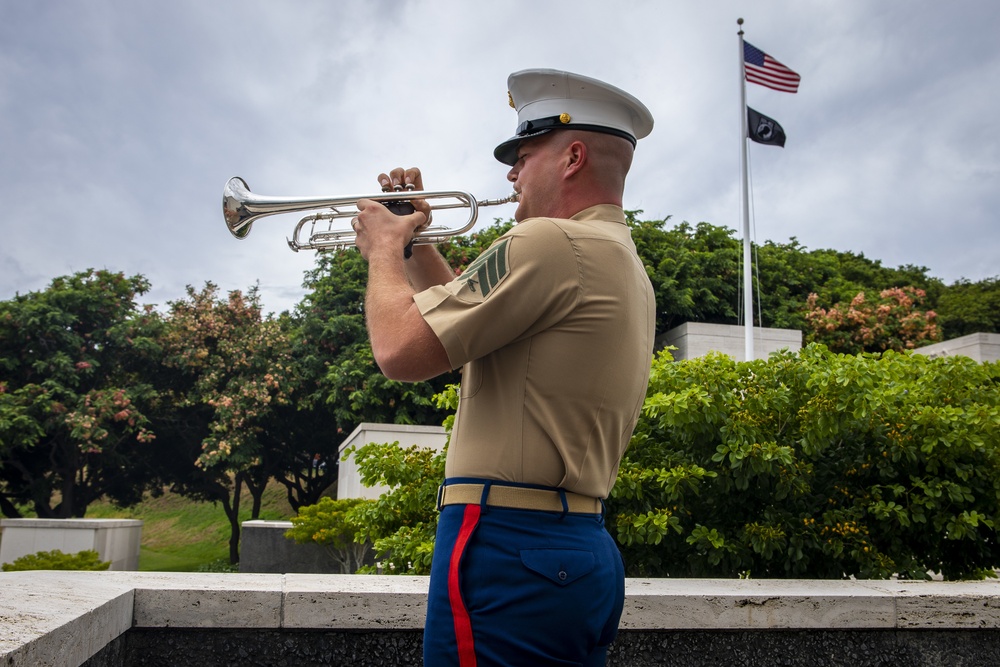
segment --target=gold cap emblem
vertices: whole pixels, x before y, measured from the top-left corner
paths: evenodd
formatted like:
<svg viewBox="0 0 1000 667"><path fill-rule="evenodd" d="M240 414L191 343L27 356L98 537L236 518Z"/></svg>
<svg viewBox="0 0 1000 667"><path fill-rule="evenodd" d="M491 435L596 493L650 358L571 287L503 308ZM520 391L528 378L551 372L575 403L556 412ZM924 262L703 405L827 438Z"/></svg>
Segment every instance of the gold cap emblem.
<svg viewBox="0 0 1000 667"><path fill-rule="evenodd" d="M569 124L571 121L571 116L567 113L562 113L559 117L559 121L563 124Z"/></svg>
<svg viewBox="0 0 1000 667"><path fill-rule="evenodd" d="M510 92L508 90L508 96L509 106L516 109L514 101L512 96Z"/></svg>

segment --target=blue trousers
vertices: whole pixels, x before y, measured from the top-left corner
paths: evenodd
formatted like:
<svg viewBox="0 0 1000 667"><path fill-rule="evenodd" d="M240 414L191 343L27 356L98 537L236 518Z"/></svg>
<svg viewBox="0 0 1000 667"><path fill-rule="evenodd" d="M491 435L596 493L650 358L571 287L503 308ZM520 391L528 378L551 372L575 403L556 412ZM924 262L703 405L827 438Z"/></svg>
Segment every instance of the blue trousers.
<svg viewBox="0 0 1000 667"><path fill-rule="evenodd" d="M424 664L428 667L456 666L467 667L575 665L605 665L607 648L616 635L624 601L624 567L616 544L605 529L602 515L566 514L471 505L450 505L441 509L433 558L424 639Z"/></svg>

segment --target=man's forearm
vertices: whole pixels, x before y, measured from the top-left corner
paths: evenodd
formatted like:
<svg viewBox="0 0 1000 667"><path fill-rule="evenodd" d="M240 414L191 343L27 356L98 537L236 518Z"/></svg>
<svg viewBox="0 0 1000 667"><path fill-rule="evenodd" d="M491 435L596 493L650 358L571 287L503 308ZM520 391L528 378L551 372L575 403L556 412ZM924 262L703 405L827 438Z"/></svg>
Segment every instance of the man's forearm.
<svg viewBox="0 0 1000 667"><path fill-rule="evenodd" d="M392 380L417 381L428 379L451 369L447 354L437 337L424 319L413 299L415 293L401 255L382 250L369 256L369 279L365 298L366 319L374 356L383 373Z"/></svg>
<svg viewBox="0 0 1000 667"><path fill-rule="evenodd" d="M404 264L408 278L415 291L422 291L432 286L445 284L455 278L455 273L434 245L425 244L413 246L413 256Z"/></svg>

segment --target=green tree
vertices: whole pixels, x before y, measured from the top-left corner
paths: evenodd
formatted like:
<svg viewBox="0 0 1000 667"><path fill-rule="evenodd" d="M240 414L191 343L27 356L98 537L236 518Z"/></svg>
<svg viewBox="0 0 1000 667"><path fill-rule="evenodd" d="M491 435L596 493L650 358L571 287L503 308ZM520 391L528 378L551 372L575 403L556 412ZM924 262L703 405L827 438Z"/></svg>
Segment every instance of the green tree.
<svg viewBox="0 0 1000 667"><path fill-rule="evenodd" d="M629 211L627 217L638 254L645 264L655 292L657 317L656 331L662 333L687 321L714 323L736 323L740 274L739 263L741 254L740 243L732 238L734 231L700 222L695 228L685 221L668 230L663 227L667 221L637 221L636 216L642 212Z"/></svg>
<svg viewBox="0 0 1000 667"><path fill-rule="evenodd" d="M401 448L398 442L369 444L347 453L354 456L364 485L369 486L382 484L390 487L390 491L381 495L377 500L358 504L346 516L347 524L355 530L355 542L363 543L369 541L374 545L376 565L360 568L361 573L383 572L393 574L429 574L437 524L436 500L438 488L444 479L444 465L446 450L436 452L430 449L413 446Z"/></svg>
<svg viewBox="0 0 1000 667"><path fill-rule="evenodd" d="M338 434L345 437L363 422L414 424L439 422L443 417L434 408L431 398L446 382L444 378L428 382L406 383L389 380L380 372L374 360L367 334L364 317L364 295L367 276L367 264L358 252L352 250L318 254L316 268L308 273L305 280L307 294L297 308L296 354L302 375L311 379L310 388L303 397L304 405L324 409L335 424Z"/></svg>
<svg viewBox="0 0 1000 667"><path fill-rule="evenodd" d="M808 250L793 236L786 244L769 241L753 248L754 264L754 299L756 306L755 322L767 327L785 328L807 331L806 313L810 310L808 299L811 294L816 294L819 304L830 304L849 301L861 291L878 292L901 285L912 286L923 291L926 305L931 309L942 289L941 281L928 277L926 268L906 265L895 268L883 267L880 261L867 258L862 254L828 249Z"/></svg>
<svg viewBox="0 0 1000 667"><path fill-rule="evenodd" d="M140 499L144 490L154 485L155 472L149 465L157 447L147 414L159 399L147 373L159 354L156 340L158 320L150 307L140 308L135 299L150 288L144 276L90 270L54 279L46 290L28 293L0 303L0 509L6 516L21 516L21 507L29 507L41 518L83 517L89 503L106 495L119 504L128 505Z"/></svg>
<svg viewBox="0 0 1000 667"><path fill-rule="evenodd" d="M641 221L637 217L642 211L629 211L627 217L638 252L646 266L656 295L657 311L657 332L662 333L685 322L739 324L743 284L742 241L735 237L735 230L702 222L694 226L685 221L666 229L667 220ZM899 285L911 285L924 291L927 305L932 308L942 290L940 281L927 277L925 268L906 265L893 270L858 254L828 250L808 250L793 237L788 243L766 242L752 247L755 321L762 326L806 330L809 294L816 294L820 304L831 304L849 300L861 291L881 291Z"/></svg>
<svg viewBox="0 0 1000 667"><path fill-rule="evenodd" d="M939 319L945 339L951 339L974 333L1000 333L1000 275L975 282L960 280L944 289L938 302Z"/></svg>
<svg viewBox="0 0 1000 667"><path fill-rule="evenodd" d="M371 544L375 553L376 565L361 567L358 571L362 573L384 572L390 574L429 574L433 552L437 520L437 490L444 479L444 468L447 446L440 452L418 447L401 448L398 442L390 443L372 443L346 452L344 456L353 456L364 486L385 485L391 490L375 500L350 501L350 506L338 505L324 498L314 506L302 507L293 522L297 526L292 536L299 541L309 540L319 544L340 546L340 536L352 536L355 544L364 545ZM458 401L458 385L450 385L434 398L436 406L448 414L443 425L450 434Z"/></svg>

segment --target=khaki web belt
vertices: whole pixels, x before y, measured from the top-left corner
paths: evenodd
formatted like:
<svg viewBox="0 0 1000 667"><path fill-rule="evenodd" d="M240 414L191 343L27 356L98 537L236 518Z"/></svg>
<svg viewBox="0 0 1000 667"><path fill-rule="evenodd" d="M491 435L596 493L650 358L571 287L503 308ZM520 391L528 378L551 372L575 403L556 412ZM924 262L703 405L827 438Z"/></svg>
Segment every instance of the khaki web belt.
<svg viewBox="0 0 1000 667"><path fill-rule="evenodd" d="M601 514L603 510L600 499L573 493L552 490L510 486L496 484L490 486L486 505L496 507L530 510L594 514ZM438 507L459 504L481 504L485 484L467 484L459 483L439 487ZM565 496L566 505L562 504Z"/></svg>

